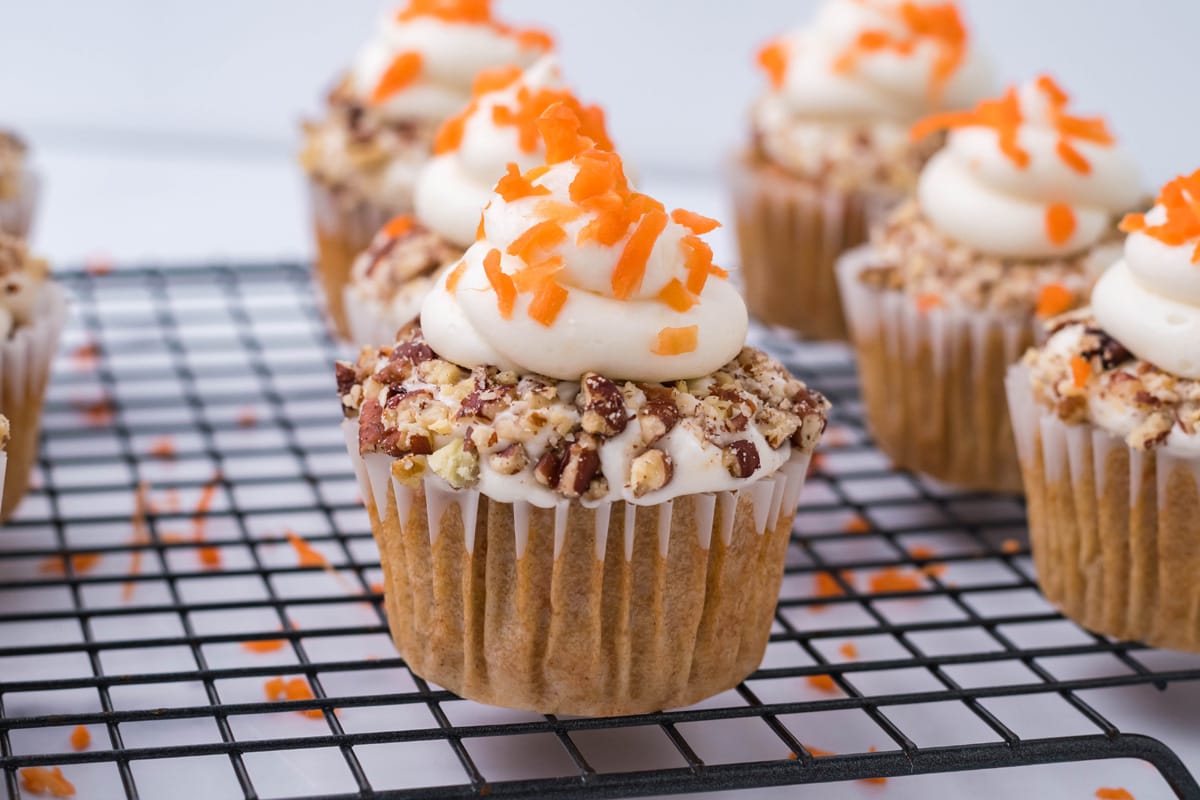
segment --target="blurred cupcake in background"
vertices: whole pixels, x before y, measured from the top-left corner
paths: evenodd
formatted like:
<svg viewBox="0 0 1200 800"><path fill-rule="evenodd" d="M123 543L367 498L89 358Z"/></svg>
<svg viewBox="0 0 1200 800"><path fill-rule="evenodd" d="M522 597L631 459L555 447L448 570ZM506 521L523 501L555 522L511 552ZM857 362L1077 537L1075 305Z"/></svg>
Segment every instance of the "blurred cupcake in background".
<svg viewBox="0 0 1200 800"><path fill-rule="evenodd" d="M66 318L66 302L63 290L51 281L47 261L30 255L25 241L0 233L0 413L7 417L11 434L7 449L8 456L0 520L8 518L26 493L36 454L44 396L51 372L51 366Z"/></svg>
<svg viewBox="0 0 1200 800"><path fill-rule="evenodd" d="M758 55L771 86L752 110L752 145L731 164L731 183L747 300L751 313L765 323L787 327L811 339L845 339L846 333L833 269L839 254L866 241L869 226L914 187L920 168L937 148L937 140L914 142L907 133L912 124L933 111L968 107L992 91L990 68L974 47L955 3L901 2L894 0L828 0L810 26L770 42Z"/></svg>
<svg viewBox="0 0 1200 800"><path fill-rule="evenodd" d="M331 93L323 119L306 124L300 160L310 180L317 242L317 271L332 321L340 335L348 338L350 331L343 305L343 293L354 259L369 246L376 232L393 216L411 212L417 174L432 155L434 138L441 125L469 102L474 79L482 70L508 64L528 65L552 48L552 39L542 31L513 29L493 19L490 0L412 0L407 6L388 16Z"/></svg>
<svg viewBox="0 0 1200 800"><path fill-rule="evenodd" d="M21 138L12 132L0 130L0 233L26 238L30 233L39 192L39 179L29 166L27 145Z"/></svg>
<svg viewBox="0 0 1200 800"><path fill-rule="evenodd" d="M947 144L922 171L916 196L895 210L875 234L872 244L845 256L838 268L848 321L852 329L869 424L882 450L899 466L954 484L981 490L1020 491L1020 474L1005 399L1004 378L1007 367L1044 336L1044 321L1087 303L1090 288L1120 250L1119 220L1142 196L1138 171L1132 159L1119 148L1103 119L1078 117L1069 110L1069 96L1047 76L967 110L934 116L913 127L914 141L950 129Z"/></svg>
<svg viewBox="0 0 1200 800"><path fill-rule="evenodd" d="M1082 626L1117 639L1200 652L1200 433L1200 171L1167 183L1150 213L1131 215L1121 227L1129 233L1122 258L1103 275L1091 295L1091 308L1056 320L1049 340L1009 371L1009 398L1027 493L1031 538L1039 582L1048 598Z"/></svg>
<svg viewBox="0 0 1200 800"><path fill-rule="evenodd" d="M11 427L8 418L0 413L0 486L3 486L6 477L8 456L7 450L11 435Z"/></svg>
<svg viewBox="0 0 1200 800"><path fill-rule="evenodd" d="M599 150L612 150L601 108L582 104L563 83L557 59L548 55L524 71L515 65L485 71L477 77L471 102L443 125L435 139L434 156L416 177L415 214L396 216L381 229L366 252L355 261L344 301L355 344L378 345L393 341L398 330L418 315L421 302L433 285L439 268L458 260L476 240L483 209L490 201L498 182L506 186L523 172L545 162L546 150L537 128L538 119L551 106L560 102L571 109L582 122L581 134L593 140Z"/></svg>

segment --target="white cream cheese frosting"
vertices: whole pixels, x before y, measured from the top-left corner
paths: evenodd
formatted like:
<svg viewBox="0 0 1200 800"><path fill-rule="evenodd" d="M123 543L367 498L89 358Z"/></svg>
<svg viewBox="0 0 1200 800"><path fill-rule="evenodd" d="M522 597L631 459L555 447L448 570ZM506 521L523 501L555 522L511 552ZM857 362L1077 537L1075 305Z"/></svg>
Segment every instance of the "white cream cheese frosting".
<svg viewBox="0 0 1200 800"><path fill-rule="evenodd" d="M1180 378L1200 381L1200 172L1171 182L1165 187L1154 208L1145 215L1131 215L1122 226L1130 233L1126 241L1124 258L1103 276L1093 292L1092 305L1098 324L1138 357Z"/></svg>
<svg viewBox="0 0 1200 800"><path fill-rule="evenodd" d="M508 164L515 163L522 172L545 162L545 150L534 123L547 107L558 102L569 103L585 120L586 132L603 149L612 149L603 125L603 113L595 106L583 107L564 86L557 58L546 55L523 73L516 67L493 71L478 81L476 95L466 109L446 123L435 142L435 155L418 177L415 190L415 212L422 224L464 249L474 243L481 211L491 198L496 182L504 175Z"/></svg>
<svg viewBox="0 0 1200 800"><path fill-rule="evenodd" d="M509 64L528 65L550 48L549 38L537 31L516 31L493 20L489 0L413 0L407 7L383 17L376 32L358 54L349 73L354 92L365 103L392 120L437 123L457 113L469 100L474 76L484 69Z"/></svg>
<svg viewBox="0 0 1200 800"><path fill-rule="evenodd" d="M465 366L492 365L571 381L590 371L616 379L663 382L704 376L731 360L743 347L748 326L745 302L711 261L711 249L697 236L717 223L679 210L670 214L655 200L630 190L618 155L595 149L591 141L578 135L580 122L571 109L558 104L539 121L552 165L521 174L513 167L484 212L479 240L468 250L461 264L444 275L422 305L421 325L430 344L442 357Z"/></svg>
<svg viewBox="0 0 1200 800"><path fill-rule="evenodd" d="M985 255L1026 259L1040 259L1081 253L1111 234L1117 216L1137 203L1141 193L1137 167L1131 158L1119 148L1102 120L1074 116L1067 111L1069 98L1052 80L1044 77L1007 92L1002 98L983 102L973 111L940 115L920 123L912 130L915 139L942 128L951 128L947 145L927 165L919 178L918 197L923 214L946 236Z"/></svg>

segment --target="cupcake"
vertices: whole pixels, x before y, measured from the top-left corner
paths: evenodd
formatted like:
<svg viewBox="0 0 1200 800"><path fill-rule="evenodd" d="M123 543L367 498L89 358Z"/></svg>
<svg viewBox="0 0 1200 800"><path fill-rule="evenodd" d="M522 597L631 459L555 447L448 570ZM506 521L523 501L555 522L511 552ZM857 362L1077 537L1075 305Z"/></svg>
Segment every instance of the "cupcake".
<svg viewBox="0 0 1200 800"><path fill-rule="evenodd" d="M0 520L8 518L26 493L36 453L44 396L66 315L66 302L63 290L49 280L48 264L44 261L29 254L25 241L0 233L0 385L0 411L11 423L12 436L7 447L8 458Z"/></svg>
<svg viewBox="0 0 1200 800"><path fill-rule="evenodd" d="M27 236L31 228L39 188L38 179L29 166L27 148L23 140L12 132L0 130L0 232L19 237Z"/></svg>
<svg viewBox="0 0 1200 800"><path fill-rule="evenodd" d="M437 268L457 262L475 241L482 209L491 199L494 185L507 173L516 174L545 162L546 153L535 124L549 106L564 102L583 120L582 134L594 140L599 149L612 150L600 107L583 105L563 84L557 59L547 55L524 72L515 65L482 72L476 80L473 99L460 113L446 122L436 137L433 158L422 170L416 181L415 214L396 217L380 230L369 249L355 261L344 301L356 344L377 345L393 341L398 330L418 316L422 300L433 285Z"/></svg>
<svg viewBox="0 0 1200 800"><path fill-rule="evenodd" d="M489 0L411 0L408 6L384 19L374 38L362 50L354 64L330 94L324 118L306 125L300 160L310 180L318 249L316 268L332 320L340 336L350 336L342 295L355 257L367 248L378 229L396 214L410 213L417 174L431 156L435 135L441 124L469 102L473 80L481 70L509 64L529 65L552 46L549 37L540 31L511 29L492 18Z"/></svg>
<svg viewBox="0 0 1200 800"><path fill-rule="evenodd" d="M0 486L2 486L6 475L8 455L7 453L8 445L11 435L11 428L8 418L0 413Z"/></svg>
<svg viewBox="0 0 1200 800"><path fill-rule="evenodd" d="M730 174L747 301L751 312L764 323L786 327L812 339L846 339L846 332L833 269L839 254L866 241L869 226L912 189L922 165L937 148L937 141L913 141L908 135L909 126L936 109L968 107L991 90L990 68L970 45L968 33L955 4L882 0L828 0L810 26L767 44L758 57L771 85L752 111L752 146L733 161Z"/></svg>
<svg viewBox="0 0 1200 800"><path fill-rule="evenodd" d="M1151 645L1200 652L1200 441L1200 205L1200 171L1167 184L1150 213L1129 216L1122 228L1129 233L1122 259L1102 276L1092 293L1091 308L1056 320L1049 340L1009 371L1009 399L1028 500L1030 530L1038 577L1045 595L1073 619L1091 630L1120 639L1141 640Z"/></svg>
<svg viewBox="0 0 1200 800"><path fill-rule="evenodd" d="M579 133L584 124L568 106L555 105L537 122L549 163L502 178L483 215L476 242L425 299L419 324L408 327L393 344L336 367L347 438L381 554L388 616L397 647L415 673L474 701L546 713L616 716L686 705L734 686L758 666L768 640L796 503L811 453L824 428L828 403L765 354L744 346L748 312L701 237L717 223L685 210L672 211L629 187L620 158Z"/></svg>
<svg viewBox="0 0 1200 800"><path fill-rule="evenodd" d="M1116 145L1103 120L1072 115L1067 95L1051 79L1044 77L969 111L933 117L913 128L914 138L951 128L947 144L922 171L915 198L898 207L876 233L870 246L846 255L838 267L846 313L852 329L868 421L882 450L898 465L962 487L992 491L1020 491L1021 478L1005 403L1004 378L1007 367L1042 336L1045 320L1084 304L1097 277L1112 263L1119 240L1119 213L1135 206L1140 195L1137 169Z"/></svg>

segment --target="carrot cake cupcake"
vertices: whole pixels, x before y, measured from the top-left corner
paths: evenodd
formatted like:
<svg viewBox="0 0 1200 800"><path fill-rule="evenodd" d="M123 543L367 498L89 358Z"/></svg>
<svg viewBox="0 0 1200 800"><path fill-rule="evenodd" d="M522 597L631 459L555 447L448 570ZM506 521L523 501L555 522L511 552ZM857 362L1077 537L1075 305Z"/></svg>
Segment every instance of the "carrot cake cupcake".
<svg viewBox="0 0 1200 800"><path fill-rule="evenodd" d="M38 192L38 179L29 166L27 146L23 140L12 132L0 130L0 232L19 237L27 236L31 228Z"/></svg>
<svg viewBox="0 0 1200 800"><path fill-rule="evenodd" d="M1030 531L1039 580L1047 597L1082 625L1111 637L1200 652L1200 445L1200 171L1166 184L1150 213L1130 215L1121 228L1128 232L1123 259L1105 273L1093 291L1091 308L1057 319L1050 339L1009 371L1008 390L1028 499Z"/></svg>
<svg viewBox="0 0 1200 800"><path fill-rule="evenodd" d="M8 418L12 435L7 448L8 457L0 519L9 517L26 492L36 452L45 392L50 375L52 362L66 318L66 303L63 290L50 281L47 262L29 254L25 241L0 233L0 413Z"/></svg>
<svg viewBox="0 0 1200 800"><path fill-rule="evenodd" d="M425 299L420 319L387 348L365 350L357 364L339 363L337 373L348 441L382 557L388 615L397 646L413 671L469 699L546 713L619 715L686 705L734 686L758 666L768 639L793 517L808 460L824 428L829 404L765 354L744 345L748 312L701 236L718 224L691 212L667 209L629 186L620 158L581 134L584 124L570 107L559 103L537 122L548 163L502 178L483 216L476 242Z"/></svg>
<svg viewBox="0 0 1200 800"><path fill-rule="evenodd" d="M1062 88L1044 76L970 111L934 116L913 128L914 140L950 128L948 143L923 169L915 198L900 206L876 232L871 245L847 255L838 267L847 319L851 323L868 420L882 450L900 466L967 488L996 491L1020 491L1020 473L1005 403L1004 378L1007 367L1043 336L1044 321L1086 303L1093 282L1112 262L1120 240L1116 226L1122 212L1134 207L1141 195L1137 168L1116 144L1103 119L1076 117Z"/></svg>
<svg viewBox="0 0 1200 800"><path fill-rule="evenodd" d="M3 486L5 480L6 474L8 455L7 451L9 442L11 437L11 428L8 418L0 413L0 486Z"/></svg>
<svg viewBox="0 0 1200 800"><path fill-rule="evenodd" d="M545 162L545 151L536 126L540 115L554 103L565 103L582 119L584 135L594 140L600 149L612 150L601 108L584 105L564 86L556 57L548 55L523 72L516 65L485 71L477 77L471 103L442 127L435 140L433 159L423 168L416 182L414 215L395 216L376 236L370 248L355 261L345 300L354 342L363 345L377 345L393 341L398 330L419 315L421 302L434 283L437 269L457 261L475 241L482 209L490 200L496 183L507 174L517 174Z"/></svg>
<svg viewBox="0 0 1200 800"><path fill-rule="evenodd" d="M846 332L834 275L834 263L841 253L866 241L868 226L914 187L921 166L939 146L937 140L913 141L907 131L914 122L939 109L968 107L991 91L990 68L973 46L956 4L889 0L828 0L808 27L770 42L759 54L759 63L769 78L769 89L752 110L752 145L732 163L731 180L747 300L751 312L763 322L790 328L811 339L846 339Z"/></svg>
<svg viewBox="0 0 1200 800"><path fill-rule="evenodd" d="M362 50L354 64L330 94L324 118L306 125L301 161L311 183L318 250L316 268L332 320L342 337L350 335L342 301L353 260L370 244L375 233L390 217L411 211L416 177L432 153L434 137L441 124L469 103L474 77L482 70L508 64L528 65L551 48L551 39L541 31L513 29L493 19L490 0L412 0L407 6L385 18L373 39Z"/></svg>

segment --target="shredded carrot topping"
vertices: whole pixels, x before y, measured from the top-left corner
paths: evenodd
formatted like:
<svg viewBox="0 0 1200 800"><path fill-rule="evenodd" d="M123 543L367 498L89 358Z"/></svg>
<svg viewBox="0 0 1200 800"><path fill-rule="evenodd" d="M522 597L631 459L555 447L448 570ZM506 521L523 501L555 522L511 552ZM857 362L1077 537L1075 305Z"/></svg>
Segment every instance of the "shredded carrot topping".
<svg viewBox="0 0 1200 800"><path fill-rule="evenodd" d="M667 327L659 331L656 343L651 352L657 355L666 356L682 355L696 351L698 343L698 325L677 328Z"/></svg>
<svg viewBox="0 0 1200 800"><path fill-rule="evenodd" d="M506 175L502 177L495 188L496 193L505 201L511 203L526 197L550 195L550 190L544 186L533 184L535 178L529 173L522 175L517 164L508 163Z"/></svg>
<svg viewBox="0 0 1200 800"><path fill-rule="evenodd" d="M536 119L536 125L545 143L547 163L551 165L567 161L595 146L595 142L585 136L581 135L582 121L574 110L562 103L555 103Z"/></svg>
<svg viewBox="0 0 1200 800"><path fill-rule="evenodd" d="M700 301L675 277L661 290L657 299L680 314L687 311Z"/></svg>
<svg viewBox="0 0 1200 800"><path fill-rule="evenodd" d="M530 265L520 270L512 276L514 284L518 293L536 292L547 281L551 280L563 270L563 261L561 257L555 256Z"/></svg>
<svg viewBox="0 0 1200 800"><path fill-rule="evenodd" d="M923 587L919 573L904 571L894 567L890 567L873 574L870 580L870 588L872 593L890 593L918 591Z"/></svg>
<svg viewBox="0 0 1200 800"><path fill-rule="evenodd" d="M529 306L528 313L530 317L547 328L553 325L569 297L567 290L552 280L547 280L542 282Z"/></svg>
<svg viewBox="0 0 1200 800"><path fill-rule="evenodd" d="M784 85L789 59L789 54L786 44L780 41L775 41L767 44L761 48L757 56L757 63L767 74L773 87L778 90Z"/></svg>
<svg viewBox="0 0 1200 800"><path fill-rule="evenodd" d="M452 23L488 23L492 21L491 0L411 0L408 6L397 13L396 19L403 22L426 16Z"/></svg>
<svg viewBox="0 0 1200 800"><path fill-rule="evenodd" d="M1040 290L1036 304L1036 316L1042 319L1049 319L1060 315L1070 310L1075 304L1075 294L1069 289L1059 284L1047 284Z"/></svg>
<svg viewBox="0 0 1200 800"><path fill-rule="evenodd" d="M981 101L974 110L939 113L918 122L911 130L912 140L919 140L938 131L966 127L986 127L994 129L997 134L1001 152L1020 169L1028 167L1030 160L1029 153L1018 145L1018 131L1024 120L1016 88L1010 87L1001 98Z"/></svg>
<svg viewBox="0 0 1200 800"><path fill-rule="evenodd" d="M1165 210L1166 219L1162 224L1150 225L1144 214L1131 214L1125 217L1121 224L1121 230L1127 234L1142 233L1170 246L1181 246L1200 237L1200 170L1188 175L1179 177L1165 184L1156 200L1156 204ZM1200 244L1196 244L1191 263L1200 264Z"/></svg>
<svg viewBox="0 0 1200 800"><path fill-rule="evenodd" d="M1127 790L1123 788L1110 788L1107 787L1098 789L1095 793L1096 800L1134 800L1134 796Z"/></svg>
<svg viewBox="0 0 1200 800"><path fill-rule="evenodd" d="M665 213L655 208L644 215L626 244L624 249L612 274L612 289L617 299L623 300L627 299L640 289L651 253L659 237L665 229L668 219Z"/></svg>
<svg viewBox="0 0 1200 800"><path fill-rule="evenodd" d="M1090 362L1080 356L1076 355L1071 358L1070 364L1074 386L1077 388L1084 388L1087 384L1092 374L1092 368Z"/></svg>
<svg viewBox="0 0 1200 800"><path fill-rule="evenodd" d="M485 256L483 263L486 275L496 295L501 316L505 319L511 318L517 295L516 289L512 278L501 270L501 264L502 255L499 250L493 249Z"/></svg>
<svg viewBox="0 0 1200 800"><path fill-rule="evenodd" d="M509 255L516 256L530 264L547 255L566 240L566 233L557 222L550 220L545 220L534 225L522 234L508 246L507 251Z"/></svg>
<svg viewBox="0 0 1200 800"><path fill-rule="evenodd" d="M694 234L703 235L721 227L720 223L716 220L685 209L675 209L671 214L671 220L687 228Z"/></svg>
<svg viewBox="0 0 1200 800"><path fill-rule="evenodd" d="M576 160L579 170L570 187L570 199L577 203L617 190L626 184L623 167L619 156L610 152L591 150L580 155Z"/></svg>
<svg viewBox="0 0 1200 800"><path fill-rule="evenodd" d="M370 104L378 105L383 103L415 82L420 76L423 66L423 58L419 52L411 51L398 54L393 60L377 83L370 96Z"/></svg>
<svg viewBox="0 0 1200 800"><path fill-rule="evenodd" d="M75 797L76 788L65 777L59 767L48 768L40 767L30 767L19 770L23 789L33 794L46 795L61 798Z"/></svg>
<svg viewBox="0 0 1200 800"><path fill-rule="evenodd" d="M944 300L940 295L932 293L918 294L915 300L917 309L920 313L924 314L930 311L944 306Z"/></svg>
<svg viewBox="0 0 1200 800"><path fill-rule="evenodd" d="M400 238L412 230L414 226L414 219L409 215L399 215L394 217L383 226L382 231L388 238Z"/></svg>
<svg viewBox="0 0 1200 800"><path fill-rule="evenodd" d="M522 69L516 65L504 65L497 67L484 69L477 74L472 84L472 95L477 98L483 95L502 90L512 85L522 76Z"/></svg>
<svg viewBox="0 0 1200 800"><path fill-rule="evenodd" d="M453 294L456 290L459 282L466 269L467 265L465 261L460 261L451 271L447 276L446 285L447 291Z"/></svg>
<svg viewBox="0 0 1200 800"><path fill-rule="evenodd" d="M830 675L824 674L807 676L807 683L812 687L822 692L831 693L837 692L838 688L834 680Z"/></svg>
<svg viewBox="0 0 1200 800"><path fill-rule="evenodd" d="M82 751L88 748L91 743L91 735L88 729L82 725L78 725L72 732L70 736L70 742L73 748L78 751Z"/></svg>
<svg viewBox="0 0 1200 800"><path fill-rule="evenodd" d="M686 284L688 291L695 295L700 295L707 284L708 277L714 275L724 278L729 274L713 265L713 252L710 245L695 235L687 235L679 241L684 253L684 265L687 272L687 279Z"/></svg>
<svg viewBox="0 0 1200 800"><path fill-rule="evenodd" d="M1062 245L1069 241L1077 229L1077 219L1073 210L1068 204L1056 203L1048 208L1046 214L1046 230L1047 236L1051 242L1057 245Z"/></svg>

